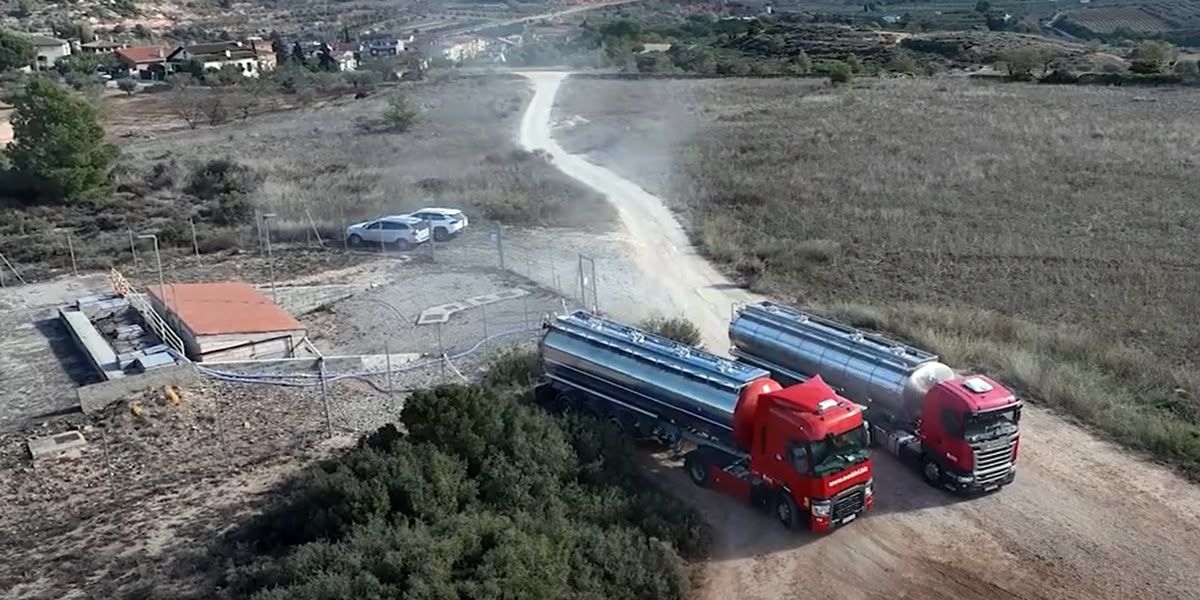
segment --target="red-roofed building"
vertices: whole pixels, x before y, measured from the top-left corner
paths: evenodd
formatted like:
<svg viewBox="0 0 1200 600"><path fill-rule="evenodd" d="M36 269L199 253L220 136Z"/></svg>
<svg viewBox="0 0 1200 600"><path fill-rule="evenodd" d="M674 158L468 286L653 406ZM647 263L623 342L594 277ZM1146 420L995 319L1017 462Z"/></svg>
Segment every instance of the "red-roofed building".
<svg viewBox="0 0 1200 600"><path fill-rule="evenodd" d="M242 282L166 284L165 289L153 285L148 288L154 308L182 338L189 358L198 361L233 360L292 357L306 335L306 328L291 315L271 301L254 287Z"/></svg>
<svg viewBox="0 0 1200 600"><path fill-rule="evenodd" d="M144 78L149 78L151 73L157 73L160 80L168 68L166 58L170 53L170 49L165 47L151 46L143 47L129 47L116 49L114 52L120 64L129 70L131 74L140 75Z"/></svg>

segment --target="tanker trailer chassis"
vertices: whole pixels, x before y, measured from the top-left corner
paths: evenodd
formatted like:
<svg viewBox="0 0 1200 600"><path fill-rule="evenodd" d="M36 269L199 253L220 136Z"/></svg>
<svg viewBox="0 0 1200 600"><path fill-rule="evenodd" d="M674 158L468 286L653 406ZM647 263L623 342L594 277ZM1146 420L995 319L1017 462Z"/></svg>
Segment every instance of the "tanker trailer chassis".
<svg viewBox="0 0 1200 600"><path fill-rule="evenodd" d="M856 478L860 481L829 498L795 498L796 494L785 484L781 485L751 470L751 455L709 436L666 421L653 414L606 394L600 394L552 377L544 377L535 388L535 398L539 404L557 412L581 412L606 421L620 431L653 441L669 449L675 457L683 456L685 471L695 485L716 490L739 499L755 508L771 514L787 529L805 528L816 533L823 533L847 524L862 516L874 503L870 463L856 465L825 484L833 488Z"/></svg>
<svg viewBox="0 0 1200 600"><path fill-rule="evenodd" d="M622 430L664 444L679 456L686 441L697 446L684 456L686 469L694 483L726 492L758 506L766 506L788 527L806 526L820 532L852 521L873 505L872 470L868 435L860 407L840 396L820 378L784 389L765 371L580 310L546 321L538 347L542 376L534 391L538 402L561 411L587 413Z"/></svg>

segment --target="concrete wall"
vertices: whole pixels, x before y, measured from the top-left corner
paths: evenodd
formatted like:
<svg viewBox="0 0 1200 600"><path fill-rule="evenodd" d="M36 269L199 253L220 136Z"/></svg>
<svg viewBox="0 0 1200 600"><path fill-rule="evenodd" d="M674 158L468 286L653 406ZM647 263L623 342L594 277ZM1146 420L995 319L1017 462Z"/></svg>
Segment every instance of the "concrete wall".
<svg viewBox="0 0 1200 600"><path fill-rule="evenodd" d="M166 367L150 371L144 374L127 376L123 378L81 387L77 390L80 407L85 414L91 415L102 411L110 405L129 396L149 389L162 387L168 385L186 386L196 381L198 375L193 365L185 364L172 367Z"/></svg>

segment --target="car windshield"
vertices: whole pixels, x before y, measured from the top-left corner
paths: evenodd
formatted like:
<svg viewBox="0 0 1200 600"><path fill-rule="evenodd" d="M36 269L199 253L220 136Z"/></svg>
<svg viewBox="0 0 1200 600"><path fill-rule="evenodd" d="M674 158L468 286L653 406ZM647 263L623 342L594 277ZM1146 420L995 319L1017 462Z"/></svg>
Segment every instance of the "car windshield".
<svg viewBox="0 0 1200 600"><path fill-rule="evenodd" d="M841 434L828 436L824 439L810 443L810 449L814 474L819 477L826 476L866 460L869 456L869 450L866 430L862 427L857 427Z"/></svg>
<svg viewBox="0 0 1200 600"><path fill-rule="evenodd" d="M1020 414L1020 407L1014 406L1008 408L970 415L965 422L964 438L968 441L974 441L1010 435L1017 431Z"/></svg>

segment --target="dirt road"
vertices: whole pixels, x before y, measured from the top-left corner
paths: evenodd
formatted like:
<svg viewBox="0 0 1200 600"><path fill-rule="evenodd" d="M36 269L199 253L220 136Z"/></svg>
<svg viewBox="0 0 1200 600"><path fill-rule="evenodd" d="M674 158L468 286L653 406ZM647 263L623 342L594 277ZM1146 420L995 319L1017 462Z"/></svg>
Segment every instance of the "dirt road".
<svg viewBox="0 0 1200 600"><path fill-rule="evenodd" d="M1000 493L963 503L929 487L888 457L877 454L877 506L873 514L833 534L819 538L785 532L770 519L720 495L692 487L680 469L665 469L660 477L701 510L715 527L715 545L700 598L716 600L822 597L836 599L999 599L1200 598L1200 490L1161 468L1142 461L1041 409L1027 409L1017 482ZM726 348L725 328L731 304L754 299L735 287L695 253L679 225L660 200L633 183L564 150L552 138L551 107L566 73L530 72L536 93L522 121L519 138L525 148L547 150L562 171L606 194L618 210L645 289L654 291L654 300L668 305L697 322L709 347L722 352Z"/></svg>

